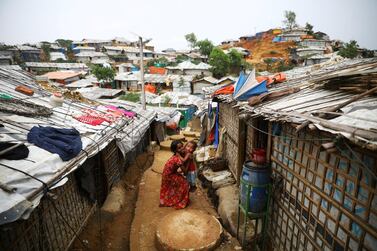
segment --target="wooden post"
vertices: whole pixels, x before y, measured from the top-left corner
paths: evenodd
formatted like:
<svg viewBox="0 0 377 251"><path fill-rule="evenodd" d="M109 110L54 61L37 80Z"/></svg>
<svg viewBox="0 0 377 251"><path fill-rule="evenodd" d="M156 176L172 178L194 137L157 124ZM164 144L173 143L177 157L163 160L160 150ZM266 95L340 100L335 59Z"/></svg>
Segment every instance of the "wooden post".
<svg viewBox="0 0 377 251"><path fill-rule="evenodd" d="M271 162L272 145L272 123L270 120L268 123L268 136L267 145L266 158L266 162L269 163Z"/></svg>

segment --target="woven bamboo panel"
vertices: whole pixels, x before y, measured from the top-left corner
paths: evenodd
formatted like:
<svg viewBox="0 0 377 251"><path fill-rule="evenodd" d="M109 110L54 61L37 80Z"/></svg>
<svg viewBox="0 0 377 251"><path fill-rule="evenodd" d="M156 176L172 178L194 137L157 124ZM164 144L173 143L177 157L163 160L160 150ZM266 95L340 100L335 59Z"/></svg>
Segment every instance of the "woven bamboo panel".
<svg viewBox="0 0 377 251"><path fill-rule="evenodd" d="M68 223L77 233L85 223L86 219L90 216L94 208L94 204L81 193L73 173L68 176L68 182L60 187L53 190L55 209L50 199L42 198L40 205L35 209L27 220L19 220L15 222L0 226L0 250L66 250L75 237L74 233L67 224ZM63 215L64 219L60 216Z"/></svg>
<svg viewBox="0 0 377 251"><path fill-rule="evenodd" d="M274 195L272 214L269 233L276 250L373 250L377 245L377 211L376 180L364 168L376 169L377 159L375 153L367 152L357 149L353 150L357 156L347 149L340 149L330 153L319 149L322 143L321 138L325 138L324 134L307 132L295 133L293 128L289 126L284 126L280 137L273 137L272 166L274 174L282 179L282 188Z"/></svg>
<svg viewBox="0 0 377 251"><path fill-rule="evenodd" d="M110 190L113 185L114 184L118 181L119 181L122 173L124 163L123 158L115 142L116 141L112 141L101 153L102 164L104 168L104 170L106 177L107 187L108 191Z"/></svg>

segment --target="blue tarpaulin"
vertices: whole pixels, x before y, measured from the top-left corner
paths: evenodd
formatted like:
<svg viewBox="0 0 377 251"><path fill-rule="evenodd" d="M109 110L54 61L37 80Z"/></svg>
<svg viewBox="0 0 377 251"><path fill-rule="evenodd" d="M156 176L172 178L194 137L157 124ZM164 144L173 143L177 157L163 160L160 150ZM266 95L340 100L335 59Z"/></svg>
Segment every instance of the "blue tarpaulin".
<svg viewBox="0 0 377 251"><path fill-rule="evenodd" d="M282 41L281 37L277 36L273 38L272 42L281 42Z"/></svg>
<svg viewBox="0 0 377 251"><path fill-rule="evenodd" d="M255 95L259 95L260 94L268 91L266 85L267 81L264 81L260 83L255 79L255 70L253 70L246 78L246 80L242 81L245 77L242 72L240 75L239 80L240 81L237 81L235 88L233 98L240 101L246 100L250 97Z"/></svg>
<svg viewBox="0 0 377 251"><path fill-rule="evenodd" d="M266 87L267 81L268 80L265 80L263 81L257 85L248 90L236 98L236 100L240 101L244 101L253 96L255 96L263 93L268 92L267 85Z"/></svg>
<svg viewBox="0 0 377 251"><path fill-rule="evenodd" d="M247 75L245 75L241 70L240 75L235 85L234 91L234 95L238 93L238 92L242 87L246 81L247 77Z"/></svg>

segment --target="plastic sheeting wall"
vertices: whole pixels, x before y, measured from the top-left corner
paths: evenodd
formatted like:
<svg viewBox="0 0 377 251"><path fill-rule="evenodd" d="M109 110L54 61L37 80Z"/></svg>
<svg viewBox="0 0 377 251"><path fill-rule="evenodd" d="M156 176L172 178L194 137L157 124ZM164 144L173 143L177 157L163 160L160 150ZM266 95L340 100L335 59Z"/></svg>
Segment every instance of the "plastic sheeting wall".
<svg viewBox="0 0 377 251"><path fill-rule="evenodd" d="M274 250L374 250L377 245L377 211L376 180L365 170L365 166L376 171L377 161L376 153L362 151L354 148L357 158L351 151L343 150L329 153L320 149L322 143L320 139L332 137L327 134L307 132L296 133L293 127L286 125L283 129L280 137L273 137L272 162L273 173L282 180L275 193L271 210L272 215L270 219L269 232L273 245Z"/></svg>

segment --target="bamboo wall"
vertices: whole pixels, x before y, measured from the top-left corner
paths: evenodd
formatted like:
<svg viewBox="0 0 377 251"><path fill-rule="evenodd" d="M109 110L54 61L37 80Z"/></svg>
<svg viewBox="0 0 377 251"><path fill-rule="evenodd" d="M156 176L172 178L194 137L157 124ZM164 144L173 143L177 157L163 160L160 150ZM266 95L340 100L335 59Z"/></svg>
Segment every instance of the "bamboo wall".
<svg viewBox="0 0 377 251"><path fill-rule="evenodd" d="M241 122L238 116L238 108L232 108L232 104L223 103L219 103L220 107L219 108L219 127L225 127L226 131L224 143L224 156L228 161L228 165L229 169L233 174L238 182L241 173L243 161L239 159L242 150L244 155L244 148L240 147L243 145L241 141L242 140L241 129ZM246 143L246 137L243 137L243 139Z"/></svg>
<svg viewBox="0 0 377 251"><path fill-rule="evenodd" d="M51 191L52 200L43 197L40 203L27 220L19 220L15 222L0 226L0 250L34 250L67 250L76 238L75 233L79 233L85 225L87 220L96 209L96 202L101 206L108 194L111 188L123 175L127 166L135 160L136 156L145 150L150 140L150 130L148 130L133 150L128 153L125 160L116 145L115 141L113 141L97 155L89 159L80 167L72 173L68 175L68 181L63 185ZM83 184L84 175L86 181L91 180L92 183Z"/></svg>
<svg viewBox="0 0 377 251"><path fill-rule="evenodd" d="M368 152L359 148L352 148L356 155L346 148L327 153L319 148L323 142L319 139L333 137L332 135L319 132L314 133L309 131L295 132L293 127L284 124L280 136L273 136L272 152L271 157L273 173L275 178L275 188L268 231L274 250L376 250L377 244L377 210L376 181L371 174L367 172L366 168L372 169L376 174L377 166L377 153Z"/></svg>

